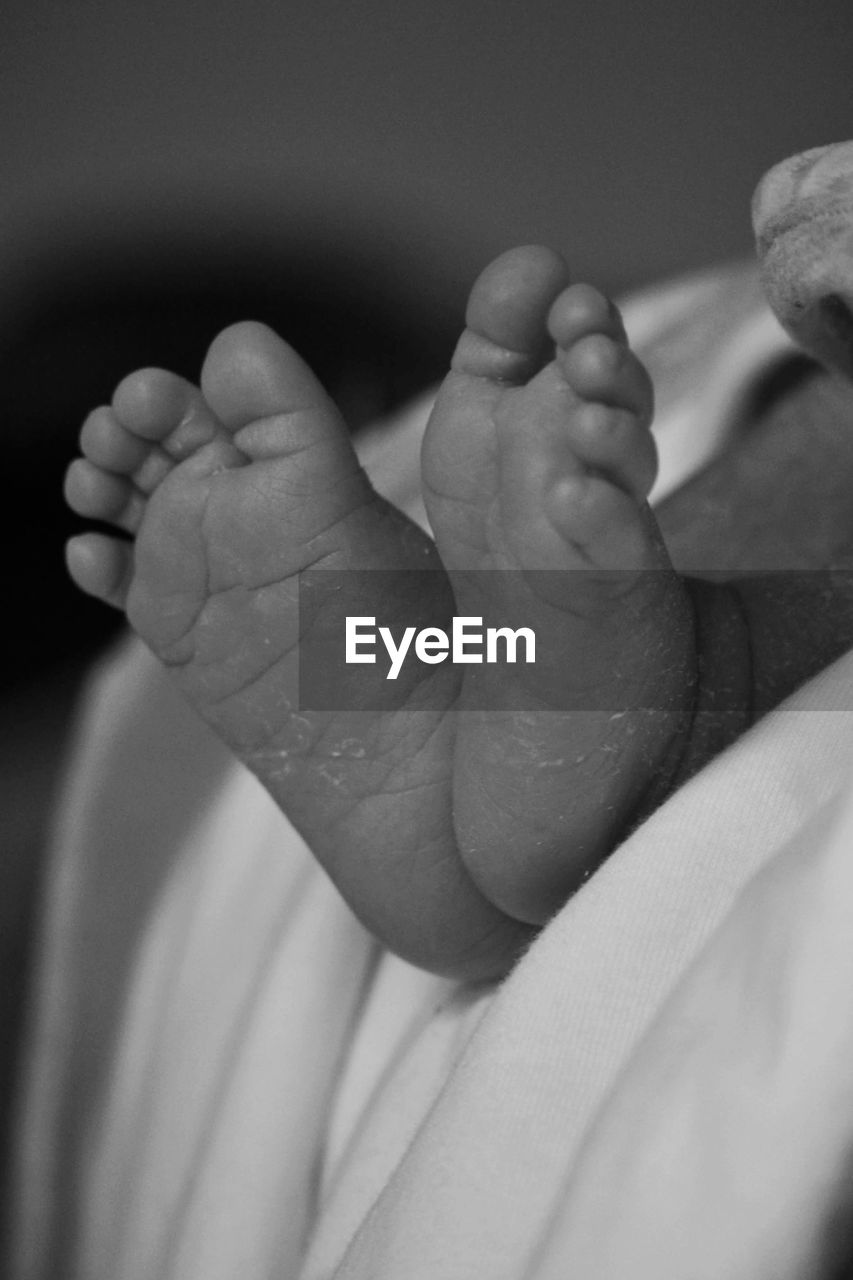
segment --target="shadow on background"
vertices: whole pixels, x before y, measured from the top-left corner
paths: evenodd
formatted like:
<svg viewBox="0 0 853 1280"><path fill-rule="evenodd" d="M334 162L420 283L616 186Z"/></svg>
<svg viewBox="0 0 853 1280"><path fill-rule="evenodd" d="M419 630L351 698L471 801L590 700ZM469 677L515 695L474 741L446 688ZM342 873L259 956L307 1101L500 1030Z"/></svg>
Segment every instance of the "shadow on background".
<svg viewBox="0 0 853 1280"><path fill-rule="evenodd" d="M364 248L305 237L272 256L268 244L234 251L194 234L145 243L82 244L45 257L20 291L20 302L6 305L0 345L0 384L4 389L6 495L0 509L7 607L0 645L0 812L3 830L3 890L0 899L0 1150L6 1150L11 1093L36 914L44 842L79 687L92 660L123 630L122 616L77 591L64 572L64 540L87 526L64 507L61 483L86 412L109 399L118 380L136 367L158 364L196 381L206 348L219 329L242 318L262 319L300 350L333 396L353 430L388 413L443 373L455 338L462 301L448 297L446 307L410 273L405 277Z"/></svg>
<svg viewBox="0 0 853 1280"><path fill-rule="evenodd" d="M185 245L178 239L141 250L132 244L79 248L45 264L26 292L26 303L0 343L0 385L4 386L8 491L0 515L4 545L12 550L7 559L7 597L19 603L14 627L4 628L0 695L68 661L86 657L115 630L119 620L101 605L84 599L67 581L62 560L63 539L87 525L66 512L62 499L62 475L75 450L78 431L87 411L109 400L118 381L136 367L152 365L173 369L196 382L207 346L222 326L249 317L269 323L303 354L338 403L353 430L384 415L441 374L446 366L457 326L451 306L442 315L419 304L416 281L400 282L389 263L384 267L347 247L313 243L289 245L284 255L271 262L269 252L231 252L194 238Z"/></svg>

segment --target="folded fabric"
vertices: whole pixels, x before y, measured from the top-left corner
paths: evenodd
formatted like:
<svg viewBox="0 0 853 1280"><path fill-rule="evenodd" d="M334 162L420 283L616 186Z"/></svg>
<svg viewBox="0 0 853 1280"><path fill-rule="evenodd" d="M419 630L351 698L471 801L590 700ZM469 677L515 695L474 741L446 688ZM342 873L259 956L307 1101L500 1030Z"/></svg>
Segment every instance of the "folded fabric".
<svg viewBox="0 0 853 1280"><path fill-rule="evenodd" d="M851 1021L844 1007L851 962L841 903L847 887L842 849L850 834L853 721L849 710L853 655L823 673L683 788L621 847L542 932L513 973L497 988L471 988L427 975L382 951L359 925L274 804L182 705L153 659L131 642L94 674L86 697L54 841L18 1150L17 1280L175 1278L183 1280L313 1280L343 1278L549 1280L553 1277L750 1277L749 1259L815 1232L852 1115L842 1066L850 1057ZM656 378L660 498L705 464L727 441L758 378L792 348L760 297L754 271L738 267L693 277L631 299L625 310L628 331ZM364 439L362 457L378 488L420 517L416 459L427 400ZM809 1156L799 1173L783 1153L797 1142ZM744 1116L755 1098L767 1109Z"/></svg>
<svg viewBox="0 0 853 1280"><path fill-rule="evenodd" d="M853 883L853 797L849 776L843 791L822 805L750 882L667 1001L594 1120L559 1197L530 1277L547 1280L574 1274L609 1280L629 1274L639 1278L693 1276L729 1280L767 1276L785 1280L824 1280L850 1274L853 1246L849 1176L853 1135L853 1082L849 1068L853 1039L849 995L853 978L853 933L849 924ZM831 676L849 703L849 661Z"/></svg>

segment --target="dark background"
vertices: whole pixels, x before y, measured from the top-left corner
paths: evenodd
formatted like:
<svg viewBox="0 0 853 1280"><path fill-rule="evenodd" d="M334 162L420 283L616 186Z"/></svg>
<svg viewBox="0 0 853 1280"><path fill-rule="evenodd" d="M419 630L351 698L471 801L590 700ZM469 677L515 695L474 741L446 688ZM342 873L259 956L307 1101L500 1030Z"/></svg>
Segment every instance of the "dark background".
<svg viewBox="0 0 853 1280"><path fill-rule="evenodd" d="M751 250L749 196L762 170L791 152L853 135L851 0L724 0L705 6L670 0L575 3L559 0L375 0L367 5L330 0L148 0L4 0L0 28L0 392L3 409L3 621L0 670L0 1026L7 1051L18 1035L45 831L81 675L118 626L107 609L81 598L64 579L61 544L77 526L61 505L60 483L82 418L134 366L159 363L195 377L208 341L223 324L252 315L275 325L314 363L357 427L441 375L452 347L469 283L491 256L514 243L544 241L562 250L578 272L615 291ZM9 1095L8 1052L0 1057L0 1099Z"/></svg>

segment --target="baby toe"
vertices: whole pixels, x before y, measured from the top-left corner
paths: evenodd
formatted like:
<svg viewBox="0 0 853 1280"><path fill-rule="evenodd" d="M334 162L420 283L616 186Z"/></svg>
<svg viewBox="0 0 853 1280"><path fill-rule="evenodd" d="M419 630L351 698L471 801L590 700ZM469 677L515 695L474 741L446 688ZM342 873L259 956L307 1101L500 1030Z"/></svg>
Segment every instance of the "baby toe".
<svg viewBox="0 0 853 1280"><path fill-rule="evenodd" d="M207 403L199 388L181 377L163 369L150 368L135 371L119 384L113 398L113 411L126 431L147 444L148 454L140 460L134 472L134 480L144 492L149 493L163 480L170 469L225 435L222 425Z"/></svg>
<svg viewBox="0 0 853 1280"><path fill-rule="evenodd" d="M634 574L645 567L658 567L658 560L652 553L648 523L635 501L619 488L597 475L577 475L561 476L545 496L545 512L555 530L567 541L589 570ZM614 589L618 588L618 582L614 578Z"/></svg>
<svg viewBox="0 0 853 1280"><path fill-rule="evenodd" d="M118 419L127 430L144 439L158 441L174 429L186 412L191 402L193 388L184 379L166 370L155 368L144 368L127 375L118 385L112 398L112 407Z"/></svg>
<svg viewBox="0 0 853 1280"><path fill-rule="evenodd" d="M71 463L65 477L64 494L69 507L77 514L85 518L101 520L113 524L129 533L136 533L144 511L144 498L125 477L108 472L95 465L87 458L78 458Z"/></svg>
<svg viewBox="0 0 853 1280"><path fill-rule="evenodd" d="M91 532L72 538L67 542L65 555L67 568L72 579L81 590L117 608L124 608L133 565L132 551L129 544L103 534Z"/></svg>
<svg viewBox="0 0 853 1280"><path fill-rule="evenodd" d="M558 359L563 375L578 397L630 411L647 425L651 420L653 409L653 390L650 378L643 364L623 341L615 339L603 333L592 333L580 339L568 349L559 349Z"/></svg>
<svg viewBox="0 0 853 1280"><path fill-rule="evenodd" d="M654 483L658 468L657 450L651 433L643 421L632 411L613 407L597 401L581 403L571 415L569 433L573 452L592 470L602 472L641 502L647 497Z"/></svg>
<svg viewBox="0 0 853 1280"><path fill-rule="evenodd" d="M87 416L80 433L79 442L81 451L92 463L106 471L118 474L130 475L142 464L149 451L147 443L125 429L110 406L100 406Z"/></svg>
<svg viewBox="0 0 853 1280"><path fill-rule="evenodd" d="M567 349L583 337L593 333L600 333L617 341L626 342L626 336L621 314L611 299L593 286L586 283L577 283L564 290L555 301L549 313L547 323L548 330L557 346Z"/></svg>

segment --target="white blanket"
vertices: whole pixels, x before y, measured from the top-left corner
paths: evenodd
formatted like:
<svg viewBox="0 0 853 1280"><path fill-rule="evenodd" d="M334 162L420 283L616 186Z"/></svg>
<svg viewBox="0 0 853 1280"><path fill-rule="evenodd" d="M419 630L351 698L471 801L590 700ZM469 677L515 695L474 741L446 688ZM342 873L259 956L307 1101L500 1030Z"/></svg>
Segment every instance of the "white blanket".
<svg viewBox="0 0 853 1280"><path fill-rule="evenodd" d="M501 987L472 989L424 974L382 951L359 925L273 803L180 702L153 659L131 642L92 676L55 832L19 1138L15 1280L322 1280L557 1280L667 1280L786 1277L806 1254L853 1134L853 940L848 903L853 902L853 716L853 654L822 674L682 789L618 850L547 927ZM758 296L749 271L694 278L634 299L626 309L627 328L657 377L661 497L717 452L757 376L790 347ZM418 515L416 458L427 401L364 441L363 457L379 488ZM680 352L675 336L691 329L691 349Z"/></svg>

